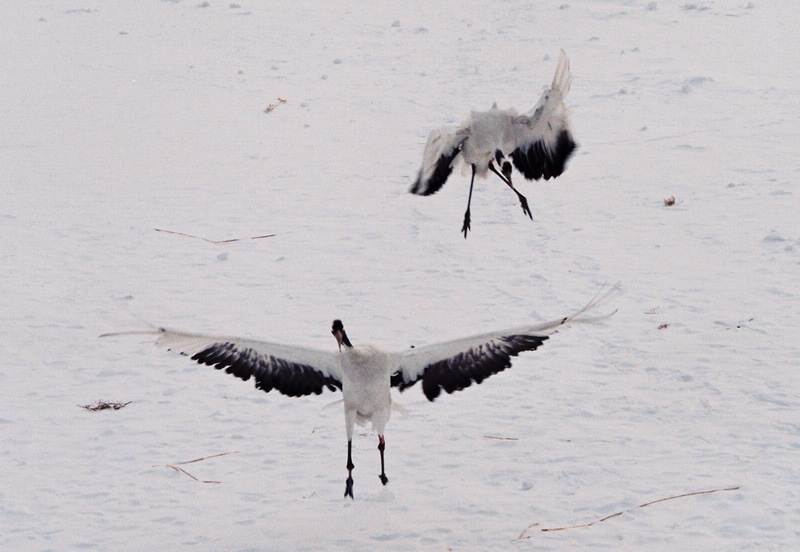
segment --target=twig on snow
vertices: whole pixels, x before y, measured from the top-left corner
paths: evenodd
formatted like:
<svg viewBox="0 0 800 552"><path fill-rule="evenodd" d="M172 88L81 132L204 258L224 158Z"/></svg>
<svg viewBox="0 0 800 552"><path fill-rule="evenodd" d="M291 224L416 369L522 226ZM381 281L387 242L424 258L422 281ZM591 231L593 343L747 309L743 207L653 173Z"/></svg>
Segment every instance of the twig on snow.
<svg viewBox="0 0 800 552"><path fill-rule="evenodd" d="M551 532L588 527L605 521L636 509L671 500L688 497L708 494L720 492L725 492L739 490L741 486L732 486L734 487L721 488L692 492L661 498L640 504L638 506L614 513L587 523L555 527L547 527L539 529L542 532ZM514 540L520 540L532 538L527 533L529 529L541 524L537 522L530 525L523 530Z"/></svg>
<svg viewBox="0 0 800 552"><path fill-rule="evenodd" d="M541 529L542 532L551 532L564 530L578 528L589 527L598 523L603 522L609 519L622 515L626 511L620 511L587 523L560 527L546 528Z"/></svg>
<svg viewBox="0 0 800 552"><path fill-rule="evenodd" d="M215 480L203 480L199 479L193 475L182 468L174 465L167 464L166 466L178 472L183 473L190 477L190 478L194 480L202 483L213 484L218 484L222 482Z"/></svg>
<svg viewBox="0 0 800 552"><path fill-rule="evenodd" d="M231 451L227 452L221 453L198 458L192 460L180 462L175 463L175 465L182 465L194 463L202 461L209 459L238 453L240 451Z"/></svg>
<svg viewBox="0 0 800 552"><path fill-rule="evenodd" d="M514 540L519 540L528 539L531 537L526 535L527 531L532 528L537 526L541 524L538 522L534 522L527 526Z"/></svg>
<svg viewBox="0 0 800 552"><path fill-rule="evenodd" d="M264 110L264 113L271 113L276 108L280 105L287 103L287 100L282 98L278 97L277 102L269 104Z"/></svg>
<svg viewBox="0 0 800 552"><path fill-rule="evenodd" d="M700 491L685 493L678 495L657 499L649 502L644 503L638 506L640 508L652 505L658 503L670 500L687 497L714 493L719 492L725 492L739 490L741 486L733 486L735 487L722 488Z"/></svg>
<svg viewBox="0 0 800 552"><path fill-rule="evenodd" d="M515 441L519 440L519 438L511 437L502 437L498 436L484 435L484 438L497 440L506 441Z"/></svg>
<svg viewBox="0 0 800 552"><path fill-rule="evenodd" d="M164 229L155 228L155 231L188 237L202 240L209 243L218 244L229 243L238 241L262 239L272 237L273 237L277 234L271 234L261 235L244 238L236 238L221 240L213 240L199 236L181 232Z"/></svg>
<svg viewBox="0 0 800 552"><path fill-rule="evenodd" d="M172 464L166 464L167 467L176 471L177 472L182 473L194 480L202 483L213 484L218 484L222 482L215 480L203 480L198 478L179 466L198 462L217 457L238 453L238 451L231 451L202 457L187 461L179 462Z"/></svg>

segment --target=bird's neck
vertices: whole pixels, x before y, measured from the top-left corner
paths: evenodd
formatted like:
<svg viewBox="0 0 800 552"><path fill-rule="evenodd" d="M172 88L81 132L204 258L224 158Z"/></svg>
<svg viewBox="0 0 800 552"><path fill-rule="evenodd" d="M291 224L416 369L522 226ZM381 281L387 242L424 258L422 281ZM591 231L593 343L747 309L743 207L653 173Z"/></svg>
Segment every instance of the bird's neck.
<svg viewBox="0 0 800 552"><path fill-rule="evenodd" d="M349 348L352 348L353 346L349 339L344 331L342 331L342 344Z"/></svg>

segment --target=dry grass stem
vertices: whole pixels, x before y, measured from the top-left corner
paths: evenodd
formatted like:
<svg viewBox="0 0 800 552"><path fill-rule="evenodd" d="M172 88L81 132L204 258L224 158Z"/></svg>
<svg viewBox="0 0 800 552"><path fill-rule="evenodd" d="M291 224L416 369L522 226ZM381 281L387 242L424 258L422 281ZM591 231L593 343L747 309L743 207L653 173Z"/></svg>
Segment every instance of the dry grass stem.
<svg viewBox="0 0 800 552"><path fill-rule="evenodd" d="M529 525L519 534L515 540L520 540L530 538L530 537L526 535L527 531L532 528L537 526L541 523L537 522L536 522Z"/></svg>
<svg viewBox="0 0 800 552"><path fill-rule="evenodd" d="M157 228L155 228L155 231L188 237L202 240L208 242L208 243L219 244L229 243L238 241L262 239L273 237L277 234L271 234L261 235L244 238L236 238L221 240L213 240L199 236L181 232Z"/></svg>
<svg viewBox="0 0 800 552"><path fill-rule="evenodd" d="M739 490L740 486L732 486L734 487L721 488L685 493L666 497L643 503L633 508L617 512L589 522L581 524L562 526L541 528L540 532L553 532L571 529L590 527L591 526L619 516L636 508L641 508L667 501L683 498L721 492L725 492ZM514 540L519 540L532 538L527 533L529 529L541 525L537 522L530 525L523 530Z"/></svg>
<svg viewBox="0 0 800 552"><path fill-rule="evenodd" d="M271 113L276 108L280 105L287 103L287 100L282 98L278 97L276 102L269 104L264 110L265 113Z"/></svg>
<svg viewBox="0 0 800 552"><path fill-rule="evenodd" d="M194 463L202 461L209 459L234 454L236 454L240 451L232 451L228 452L225 452L198 458L192 460L180 462L175 463L175 465L182 465Z"/></svg>
<svg viewBox="0 0 800 552"><path fill-rule="evenodd" d="M167 467L172 469L180 473L182 473L194 480L202 483L213 484L219 484L221 481L213 480L203 480L199 479L193 475L182 468L177 466L168 464Z"/></svg>
<svg viewBox="0 0 800 552"><path fill-rule="evenodd" d="M202 483L213 484L219 484L221 481L213 480L204 480L198 478L179 466L203 461L209 459L238 453L238 451L231 451L207 456L194 459L188 461L178 462L172 464L168 464L165 466L178 472L182 473L194 480Z"/></svg>

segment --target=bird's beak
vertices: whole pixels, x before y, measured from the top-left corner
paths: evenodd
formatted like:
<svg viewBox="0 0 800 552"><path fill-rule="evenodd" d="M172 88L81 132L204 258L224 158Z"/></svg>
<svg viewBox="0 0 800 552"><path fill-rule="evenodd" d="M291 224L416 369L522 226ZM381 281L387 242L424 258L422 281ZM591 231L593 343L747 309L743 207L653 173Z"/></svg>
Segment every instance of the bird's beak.
<svg viewBox="0 0 800 552"><path fill-rule="evenodd" d="M343 343L342 335L341 331L335 330L333 330L332 333L335 337L337 341L339 349L340 353L341 352Z"/></svg>

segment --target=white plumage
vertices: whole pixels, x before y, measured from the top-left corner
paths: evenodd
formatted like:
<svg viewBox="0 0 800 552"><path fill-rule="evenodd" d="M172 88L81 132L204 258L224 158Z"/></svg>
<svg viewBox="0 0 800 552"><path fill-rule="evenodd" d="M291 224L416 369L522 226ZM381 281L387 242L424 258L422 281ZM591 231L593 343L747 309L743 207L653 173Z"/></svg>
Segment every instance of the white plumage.
<svg viewBox="0 0 800 552"><path fill-rule="evenodd" d="M470 116L459 128L436 128L430 133L423 156L423 162L417 178L410 191L418 195L432 195L443 186L455 166L462 163L464 172L471 171L470 195L462 229L465 239L470 228L470 205L475 176L486 177L490 169L516 193L525 214L532 218L527 200L513 185L511 177L512 167L509 157L518 171L530 180L555 178L562 174L566 163L576 147L569 128L564 100L569 90L571 79L568 59L563 50L550 89L544 92L535 107L523 115L518 115L515 109L499 110L495 103L489 111L472 111ZM500 171L495 166L496 161Z"/></svg>
<svg viewBox="0 0 800 552"><path fill-rule="evenodd" d="M255 378L255 387L269 393L273 389L290 396L320 394L325 389L342 391L348 444L346 496L353 497L352 462L352 440L354 424L370 421L378 436L381 465L380 479L384 485L388 482L384 467L384 430L392 411L391 386L403 391L421 381L424 394L432 402L443 390L448 393L463 389L511 366L511 358L524 351L535 350L554 333L572 323L593 321L604 317L589 317L585 314L607 295L597 297L574 314L543 324L527 325L397 352L390 352L368 345L354 346L350 341L340 320L333 321L332 332L339 345L339 352L325 351L247 339L194 334L163 328L141 332L126 332L103 335L157 334L156 344L186 356L199 363L214 366L245 380Z"/></svg>

